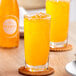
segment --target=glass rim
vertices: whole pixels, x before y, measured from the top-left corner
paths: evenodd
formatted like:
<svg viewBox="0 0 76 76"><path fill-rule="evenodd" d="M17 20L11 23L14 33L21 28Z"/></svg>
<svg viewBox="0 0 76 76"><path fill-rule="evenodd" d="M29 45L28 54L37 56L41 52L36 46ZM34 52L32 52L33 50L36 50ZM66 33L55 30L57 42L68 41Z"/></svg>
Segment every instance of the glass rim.
<svg viewBox="0 0 76 76"><path fill-rule="evenodd" d="M26 14L25 13L24 18L30 19L32 19L30 18L35 15L39 13L29 13L31 14ZM46 13L43 13L49 16L42 18L32 18L33 19L51 19L51 15ZM26 17L27 16L29 17Z"/></svg>

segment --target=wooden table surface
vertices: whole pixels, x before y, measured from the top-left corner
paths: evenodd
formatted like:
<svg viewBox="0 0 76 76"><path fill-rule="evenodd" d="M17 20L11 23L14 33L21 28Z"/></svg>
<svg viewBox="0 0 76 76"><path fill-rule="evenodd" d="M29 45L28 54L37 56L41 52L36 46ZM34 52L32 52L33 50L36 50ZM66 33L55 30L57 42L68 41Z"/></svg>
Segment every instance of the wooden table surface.
<svg viewBox="0 0 76 76"><path fill-rule="evenodd" d="M9 49L0 49L0 76L23 76L18 73L18 68L21 66L25 65L24 54L24 39L20 39L20 44L19 48ZM49 60L50 66L51 66L55 69L55 73L52 75L50 76L72 76L66 72L65 69L65 65L69 62L73 60L74 60L74 55L76 52L76 45L75 47L76 43L76 23L71 23L70 27L69 36L69 44L70 42L73 46L73 50L72 51L62 52L50 52L50 55Z"/></svg>

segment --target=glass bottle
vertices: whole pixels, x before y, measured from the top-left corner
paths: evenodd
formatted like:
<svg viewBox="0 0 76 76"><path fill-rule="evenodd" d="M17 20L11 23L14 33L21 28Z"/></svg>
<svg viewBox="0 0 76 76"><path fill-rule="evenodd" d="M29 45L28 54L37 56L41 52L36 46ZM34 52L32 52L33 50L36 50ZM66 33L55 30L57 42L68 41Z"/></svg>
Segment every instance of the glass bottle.
<svg viewBox="0 0 76 76"><path fill-rule="evenodd" d="M19 43L19 10L17 2L17 0L0 0L0 47L7 48L9 48L18 47Z"/></svg>

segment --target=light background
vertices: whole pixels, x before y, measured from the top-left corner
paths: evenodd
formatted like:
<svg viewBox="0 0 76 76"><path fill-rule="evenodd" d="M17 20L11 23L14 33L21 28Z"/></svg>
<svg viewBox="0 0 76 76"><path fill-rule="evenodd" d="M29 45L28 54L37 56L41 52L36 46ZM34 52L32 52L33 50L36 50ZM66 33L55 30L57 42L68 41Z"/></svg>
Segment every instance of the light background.
<svg viewBox="0 0 76 76"><path fill-rule="evenodd" d="M70 22L75 22L76 20L76 0L71 0L70 9Z"/></svg>

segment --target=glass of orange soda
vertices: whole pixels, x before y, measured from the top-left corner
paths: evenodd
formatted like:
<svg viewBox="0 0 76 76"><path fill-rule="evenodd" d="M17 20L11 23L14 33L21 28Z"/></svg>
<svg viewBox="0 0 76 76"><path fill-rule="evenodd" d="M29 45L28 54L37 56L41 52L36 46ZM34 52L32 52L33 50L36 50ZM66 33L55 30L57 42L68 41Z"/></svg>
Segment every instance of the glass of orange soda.
<svg viewBox="0 0 76 76"><path fill-rule="evenodd" d="M25 50L25 64L26 62L25 66L29 71L34 72L39 71L43 71L47 69L48 67L48 63L49 49L49 45L50 39L49 35L50 29L49 30L50 26L50 23L51 19L50 15L43 13L36 13L38 14L33 14L25 16L24 21L24 42L25 46L24 44Z"/></svg>
<svg viewBox="0 0 76 76"><path fill-rule="evenodd" d="M68 35L69 21L69 14L70 4L70 0L46 0L46 13L51 15L51 21L50 34L50 47L53 48L57 48L66 47L68 42Z"/></svg>

